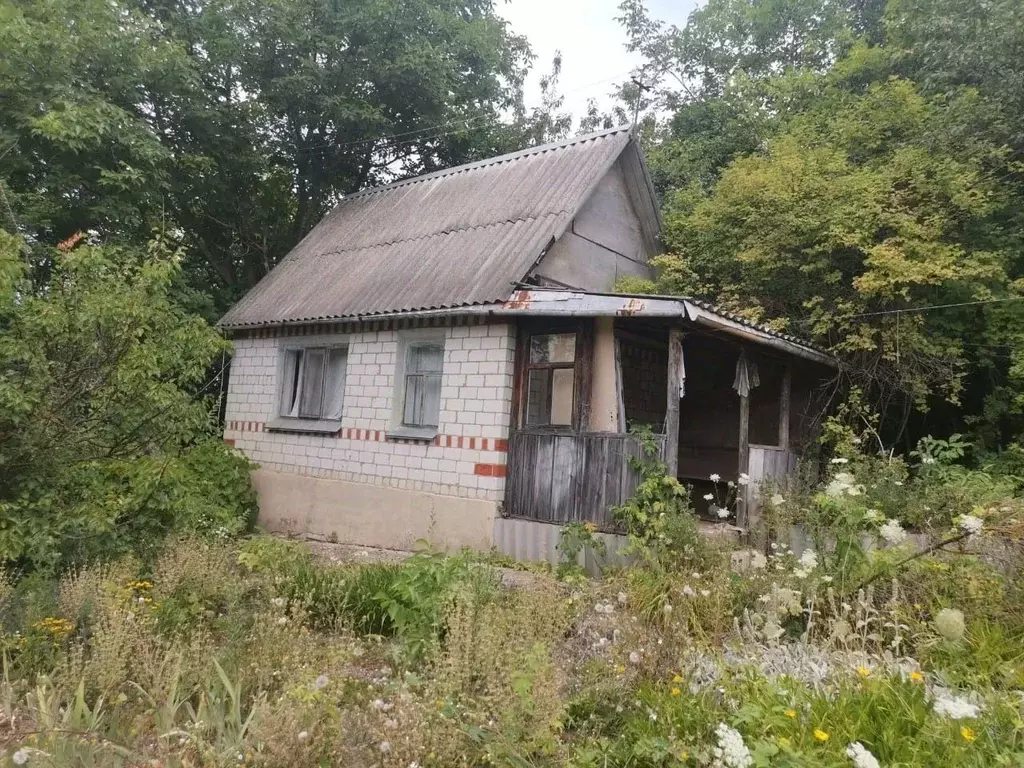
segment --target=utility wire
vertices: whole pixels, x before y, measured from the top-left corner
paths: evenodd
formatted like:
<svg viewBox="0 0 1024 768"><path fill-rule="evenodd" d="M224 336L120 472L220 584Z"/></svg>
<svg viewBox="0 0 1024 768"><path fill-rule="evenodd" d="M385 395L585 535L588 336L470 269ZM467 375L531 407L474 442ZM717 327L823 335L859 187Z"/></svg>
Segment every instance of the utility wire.
<svg viewBox="0 0 1024 768"><path fill-rule="evenodd" d="M402 141L395 142L395 145L403 145L454 134L459 132L473 123L491 119L492 114L479 114L479 115L453 119L441 124L389 134L384 134L368 138L338 143L328 141L305 145L304 149L330 148L341 149L407 137L413 137ZM610 82L630 74L632 69L601 80L595 81L561 92L562 96L583 91L595 86ZM427 135L413 136L413 134L424 133L455 127L459 130L446 131Z"/></svg>

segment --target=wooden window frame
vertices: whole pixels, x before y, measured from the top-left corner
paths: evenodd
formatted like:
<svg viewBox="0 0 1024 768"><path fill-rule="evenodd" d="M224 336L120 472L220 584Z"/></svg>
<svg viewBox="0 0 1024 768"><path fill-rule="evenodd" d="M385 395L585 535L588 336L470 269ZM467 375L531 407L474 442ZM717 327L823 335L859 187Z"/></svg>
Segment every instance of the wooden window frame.
<svg viewBox="0 0 1024 768"><path fill-rule="evenodd" d="M568 320L547 318L524 320L519 325L516 352L512 424L516 431L534 433L582 433L589 422L590 401L590 359L593 341L593 318ZM525 424L526 410L527 384L530 370L572 369L574 373L573 402L571 425L545 425L529 426ZM560 334L573 333L576 337L573 363L530 363L530 339L534 336Z"/></svg>

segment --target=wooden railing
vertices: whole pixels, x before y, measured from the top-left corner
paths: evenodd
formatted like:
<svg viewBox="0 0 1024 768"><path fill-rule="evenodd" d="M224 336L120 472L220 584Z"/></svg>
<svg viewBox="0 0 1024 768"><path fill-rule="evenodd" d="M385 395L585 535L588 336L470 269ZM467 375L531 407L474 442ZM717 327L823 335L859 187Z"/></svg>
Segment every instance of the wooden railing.
<svg viewBox="0 0 1024 768"><path fill-rule="evenodd" d="M598 433L568 433L528 431L514 433L510 438L505 512L507 516L562 524L574 521L590 521L603 530L615 529L611 508L630 499L640 480L639 473L631 466L630 457L641 457L640 442L630 434ZM659 456L664 456L665 437L656 434Z"/></svg>

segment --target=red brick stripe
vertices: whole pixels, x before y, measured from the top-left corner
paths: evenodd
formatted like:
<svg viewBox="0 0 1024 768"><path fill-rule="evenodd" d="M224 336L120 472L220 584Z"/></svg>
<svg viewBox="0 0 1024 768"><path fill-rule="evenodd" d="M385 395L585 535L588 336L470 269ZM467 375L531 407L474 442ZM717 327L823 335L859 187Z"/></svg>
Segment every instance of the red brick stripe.
<svg viewBox="0 0 1024 768"><path fill-rule="evenodd" d="M508 440L498 438L469 437L439 434L432 441L433 446L504 453L508 453ZM384 431L349 427L340 429L338 433L328 436L338 439L346 439L356 441L384 442L387 438ZM265 432L267 427L263 422L241 421L227 421L225 427L227 432ZM422 441L406 440L392 440L398 442L418 443Z"/></svg>
<svg viewBox="0 0 1024 768"><path fill-rule="evenodd" d="M491 477L506 477L507 471L507 466L503 464L497 464L477 463L474 467L474 473L477 475Z"/></svg>

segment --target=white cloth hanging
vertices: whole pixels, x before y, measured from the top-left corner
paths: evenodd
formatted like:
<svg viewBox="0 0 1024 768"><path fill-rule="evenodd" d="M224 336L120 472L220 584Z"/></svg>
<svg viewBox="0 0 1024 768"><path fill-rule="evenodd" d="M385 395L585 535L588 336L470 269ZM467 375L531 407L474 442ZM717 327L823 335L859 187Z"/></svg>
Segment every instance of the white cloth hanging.
<svg viewBox="0 0 1024 768"><path fill-rule="evenodd" d="M756 362L749 360L745 349L742 349L736 365L736 371L733 386L734 390L742 397L748 397L752 389L756 388L760 384L758 368Z"/></svg>

